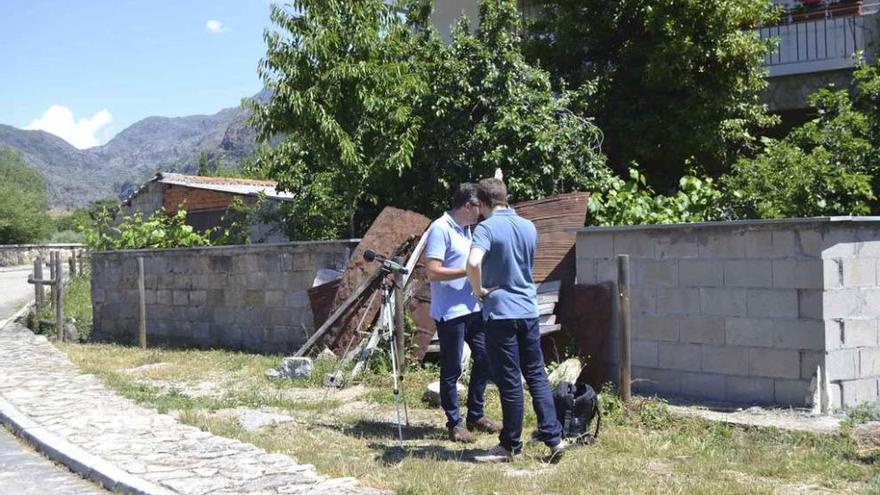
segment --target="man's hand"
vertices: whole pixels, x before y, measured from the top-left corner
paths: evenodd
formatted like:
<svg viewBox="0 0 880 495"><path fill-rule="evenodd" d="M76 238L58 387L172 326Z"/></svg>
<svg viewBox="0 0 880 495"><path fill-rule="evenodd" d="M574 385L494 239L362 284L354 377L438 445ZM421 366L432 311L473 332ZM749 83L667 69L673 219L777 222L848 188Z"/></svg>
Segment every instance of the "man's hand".
<svg viewBox="0 0 880 495"><path fill-rule="evenodd" d="M476 291L475 296L481 303L493 292L499 288L497 287L487 288L481 287Z"/></svg>

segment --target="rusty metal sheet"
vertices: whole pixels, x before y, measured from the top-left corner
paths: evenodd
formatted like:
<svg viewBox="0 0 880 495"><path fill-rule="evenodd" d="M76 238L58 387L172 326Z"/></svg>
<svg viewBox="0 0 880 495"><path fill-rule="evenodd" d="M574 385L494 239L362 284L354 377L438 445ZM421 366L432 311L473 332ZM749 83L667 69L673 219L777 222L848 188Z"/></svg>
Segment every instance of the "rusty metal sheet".
<svg viewBox="0 0 880 495"><path fill-rule="evenodd" d="M353 291L376 270L376 264L366 262L362 257L367 248L384 255L405 255L409 252L396 252L403 246L408 246L411 251L415 242L406 242L417 240L430 224L430 219L417 213L387 206L372 224L354 251L341 280L333 301L332 307L336 307L348 298ZM325 344L338 355L343 355L352 343L361 339L356 330L357 323L362 319L368 324L374 320L378 312L381 301L376 297L371 305L363 304L349 312L333 327L324 340ZM372 291L378 289L378 285L366 292L364 300Z"/></svg>
<svg viewBox="0 0 880 495"><path fill-rule="evenodd" d="M565 229L585 226L589 193L570 193L512 205L519 215L532 221L538 232L538 244L536 249L533 279L538 283L548 280L574 281L576 273L575 246L576 234Z"/></svg>
<svg viewBox="0 0 880 495"><path fill-rule="evenodd" d="M307 290L313 317L313 324L316 329L320 327L327 319L330 314L334 299L341 281L337 279L321 285L313 287Z"/></svg>
<svg viewBox="0 0 880 495"><path fill-rule="evenodd" d="M598 391L606 380L605 374L608 364L605 350L612 331L614 290L611 284L589 285L579 285L567 284L562 287L557 315L563 330L544 339L543 344L545 358L549 361L565 359L566 351L573 351L585 366L578 381L591 384Z"/></svg>

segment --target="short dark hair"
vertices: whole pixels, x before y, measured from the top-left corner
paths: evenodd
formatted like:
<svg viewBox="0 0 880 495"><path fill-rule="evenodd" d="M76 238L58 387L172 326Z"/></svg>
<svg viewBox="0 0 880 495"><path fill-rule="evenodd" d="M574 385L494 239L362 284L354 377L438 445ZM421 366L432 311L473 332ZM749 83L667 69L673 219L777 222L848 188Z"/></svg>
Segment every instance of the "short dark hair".
<svg viewBox="0 0 880 495"><path fill-rule="evenodd" d="M458 185L453 192L452 197L452 205L454 209L460 208L469 203L476 203L477 199L477 184L466 182Z"/></svg>
<svg viewBox="0 0 880 495"><path fill-rule="evenodd" d="M491 208L498 206L508 207L507 188L503 181L496 178L488 178L480 180L477 189L477 196L480 202Z"/></svg>

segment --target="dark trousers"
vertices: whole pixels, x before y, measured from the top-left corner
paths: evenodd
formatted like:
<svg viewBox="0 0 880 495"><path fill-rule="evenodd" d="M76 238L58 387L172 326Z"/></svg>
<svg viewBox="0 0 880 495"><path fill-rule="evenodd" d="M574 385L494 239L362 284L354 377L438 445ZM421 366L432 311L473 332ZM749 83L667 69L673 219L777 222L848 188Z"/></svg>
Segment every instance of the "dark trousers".
<svg viewBox="0 0 880 495"><path fill-rule="evenodd" d="M464 342L468 343L473 361L467 396L467 423L474 423L485 415L483 411L485 390L489 377L489 370L485 344L485 331L480 311L446 321L437 322L437 330L440 346L440 389L441 405L447 417L449 427L458 425L461 421L458 402L457 383L462 373L461 362Z"/></svg>
<svg viewBox="0 0 880 495"><path fill-rule="evenodd" d="M551 390L545 369L540 342L539 319L514 319L490 320L486 322L487 348L493 379L499 389L503 416L503 428L499 436L500 444L509 450L518 452L522 449L521 435L523 426L524 406L524 393L521 377L524 377L532 397L532 405L536 414L538 423L536 438L549 446L556 446L561 440L562 428L557 418Z"/></svg>

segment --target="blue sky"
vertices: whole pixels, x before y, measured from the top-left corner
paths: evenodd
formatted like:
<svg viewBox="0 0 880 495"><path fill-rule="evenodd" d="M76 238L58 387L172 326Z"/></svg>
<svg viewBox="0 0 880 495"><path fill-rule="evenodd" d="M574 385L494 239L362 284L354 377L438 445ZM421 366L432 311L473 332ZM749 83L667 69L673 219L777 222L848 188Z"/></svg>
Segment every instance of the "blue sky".
<svg viewBox="0 0 880 495"><path fill-rule="evenodd" d="M130 124L149 116L177 116L214 113L223 108L238 105L241 98L255 94L262 88L255 68L266 50L261 35L269 25L270 0L0 0L0 123L22 128L40 128L61 136L81 148L102 144Z"/></svg>

